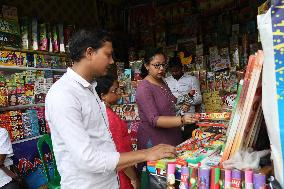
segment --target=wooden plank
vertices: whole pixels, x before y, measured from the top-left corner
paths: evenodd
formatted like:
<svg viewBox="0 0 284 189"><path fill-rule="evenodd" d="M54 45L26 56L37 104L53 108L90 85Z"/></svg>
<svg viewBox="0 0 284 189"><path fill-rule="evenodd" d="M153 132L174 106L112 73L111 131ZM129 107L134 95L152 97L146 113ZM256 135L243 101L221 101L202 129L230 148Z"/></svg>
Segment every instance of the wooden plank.
<svg viewBox="0 0 284 189"><path fill-rule="evenodd" d="M243 143L244 137L243 139L244 134L249 118L250 112L252 108L253 102L257 87L257 85L260 79L262 68L262 67L264 60L264 56L262 51L258 51L257 55L256 56L256 60L252 74L251 80L249 84L249 87L247 92L247 96L243 107L244 109L241 116L241 119L239 123L239 129L236 136L234 143L233 141L233 146L231 150L231 154L229 155L234 155L237 151L241 149L241 144Z"/></svg>
<svg viewBox="0 0 284 189"><path fill-rule="evenodd" d="M250 145L256 136L255 136L257 128L258 126L259 128L259 122L262 118L262 111L261 102L258 106L257 110L254 117L253 122L252 121L250 129L247 135L247 139L244 141L243 148L246 149L249 147L252 147L252 145Z"/></svg>
<svg viewBox="0 0 284 189"><path fill-rule="evenodd" d="M248 86L251 78L251 74L255 63L255 56L251 55L249 58L249 60L245 75L244 80L244 82L237 107L235 113L233 118L232 116L232 121L230 121L229 131L224 151L222 157L221 162L222 162L228 159L230 155L231 149L233 145L234 139L237 132L241 114L242 114L243 107L246 95Z"/></svg>
<svg viewBox="0 0 284 189"><path fill-rule="evenodd" d="M256 120L258 118L261 105L262 89L261 84L262 86L261 78L258 82L258 83L255 95L253 101L250 111L247 123L245 127L245 129L244 134L242 138L245 139L241 145L242 148L243 146L245 150L246 148L250 138L253 136L251 136L252 130L253 130L255 126Z"/></svg>

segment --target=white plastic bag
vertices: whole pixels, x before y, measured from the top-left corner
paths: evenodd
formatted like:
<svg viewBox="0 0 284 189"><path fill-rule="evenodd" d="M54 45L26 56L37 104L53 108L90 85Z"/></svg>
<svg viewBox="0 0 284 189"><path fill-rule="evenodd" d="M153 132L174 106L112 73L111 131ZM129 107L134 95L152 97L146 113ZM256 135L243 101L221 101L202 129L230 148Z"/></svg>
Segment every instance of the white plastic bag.
<svg viewBox="0 0 284 189"><path fill-rule="evenodd" d="M223 162L223 167L226 169L237 169L241 170L248 169L258 169L259 167L260 158L265 156L269 154L270 152L270 150L257 151L253 151L251 148L244 151L239 151L231 158L230 159Z"/></svg>

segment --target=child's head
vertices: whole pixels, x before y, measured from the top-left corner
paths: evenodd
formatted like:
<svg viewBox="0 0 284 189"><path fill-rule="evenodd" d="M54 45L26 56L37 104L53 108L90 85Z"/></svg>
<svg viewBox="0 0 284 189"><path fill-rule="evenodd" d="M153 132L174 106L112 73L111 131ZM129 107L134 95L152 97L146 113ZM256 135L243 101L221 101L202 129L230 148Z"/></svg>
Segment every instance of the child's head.
<svg viewBox="0 0 284 189"><path fill-rule="evenodd" d="M118 81L113 77L109 75L105 75L107 76L103 76L96 79L97 82L96 91L102 101L104 101L106 105L112 105L116 103L119 99L120 98Z"/></svg>

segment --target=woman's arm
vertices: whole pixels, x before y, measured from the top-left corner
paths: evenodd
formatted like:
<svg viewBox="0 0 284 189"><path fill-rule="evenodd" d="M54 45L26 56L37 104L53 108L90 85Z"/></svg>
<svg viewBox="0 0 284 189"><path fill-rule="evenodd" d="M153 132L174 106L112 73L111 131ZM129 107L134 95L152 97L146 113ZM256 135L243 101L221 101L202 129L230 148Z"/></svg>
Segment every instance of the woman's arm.
<svg viewBox="0 0 284 189"><path fill-rule="evenodd" d="M138 178L134 167L133 166L131 167L126 167L128 168L124 169L124 172L131 181L131 185L132 184L134 189L140 188L139 187L139 183L140 183Z"/></svg>
<svg viewBox="0 0 284 189"><path fill-rule="evenodd" d="M168 128L181 127L183 125L183 121L184 121L181 116L159 116L157 122L157 127L164 128Z"/></svg>

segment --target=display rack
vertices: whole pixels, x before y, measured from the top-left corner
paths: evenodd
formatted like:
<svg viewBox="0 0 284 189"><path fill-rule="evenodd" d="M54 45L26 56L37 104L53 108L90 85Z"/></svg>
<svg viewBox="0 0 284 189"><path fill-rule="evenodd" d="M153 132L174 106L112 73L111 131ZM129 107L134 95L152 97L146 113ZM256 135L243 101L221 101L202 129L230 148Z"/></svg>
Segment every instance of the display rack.
<svg viewBox="0 0 284 189"><path fill-rule="evenodd" d="M27 138L20 140L12 142L13 145L16 144L28 141L40 138L40 137L44 135L37 135L39 136L30 137L32 138Z"/></svg>
<svg viewBox="0 0 284 189"><path fill-rule="evenodd" d="M13 71L24 70L34 70L47 71L62 72L66 72L66 69L57 69L47 68L43 68L27 67L11 66L0 66L0 72L1 70L4 71L11 71L15 70Z"/></svg>
<svg viewBox="0 0 284 189"><path fill-rule="evenodd" d="M9 73L13 73L22 72L27 70L42 71L49 71L57 73L61 73L63 74L68 69L55 68L47 67L49 68L37 67L28 67L24 66L8 65L0 65L0 71L3 71ZM46 51L41 51L27 50L11 48L6 48L0 47L0 51L9 51L26 53L43 55L47 55L60 57L64 57L68 58L66 53L54 53ZM31 104L19 105L14 106L0 107L0 113L2 113L6 111L12 111L23 110L38 107L43 107L46 105L43 103L39 103L35 104ZM29 138L25 138L20 140L13 141L12 143L13 145L40 138L43 135L34 135Z"/></svg>
<svg viewBox="0 0 284 189"><path fill-rule="evenodd" d="M40 107L45 105L44 103L40 103L38 104L32 104L22 105L12 106L4 107L0 108L0 112L3 111L8 111L19 110L26 109L32 107Z"/></svg>
<svg viewBox="0 0 284 189"><path fill-rule="evenodd" d="M13 51L25 53L40 54L55 56L67 57L67 54L65 53L56 53L45 51L35 50L15 49L17 48L6 48L0 47L0 51Z"/></svg>

